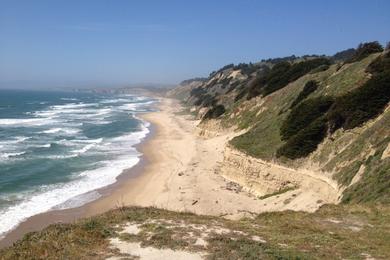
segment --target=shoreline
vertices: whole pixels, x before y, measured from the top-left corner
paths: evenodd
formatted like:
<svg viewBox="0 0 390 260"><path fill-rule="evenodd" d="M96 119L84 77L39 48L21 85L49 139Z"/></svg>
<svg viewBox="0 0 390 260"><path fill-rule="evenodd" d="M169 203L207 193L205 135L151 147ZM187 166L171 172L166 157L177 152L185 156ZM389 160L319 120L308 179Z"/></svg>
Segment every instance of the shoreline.
<svg viewBox="0 0 390 260"><path fill-rule="evenodd" d="M139 162L132 167L124 170L116 178L116 182L100 188L88 192L99 192L100 197L94 200L88 202L80 206L64 209L56 209L40 213L27 218L27 219L20 223L13 229L6 233L4 237L0 239L0 249L6 247L10 246L15 242L23 237L27 233L41 230L49 225L57 223L71 223L80 219L91 217L100 213L89 212L87 209L90 205L105 197L109 196L113 191L121 186L126 182L140 176L148 160L143 152L143 147L155 136L156 126L149 122L150 124L148 128L149 132L143 140L133 147L140 153ZM143 120L142 114L155 113L157 112L140 112L137 116ZM118 204L113 204L111 209L113 209L121 205ZM160 101L155 102L157 108L159 105Z"/></svg>
<svg viewBox="0 0 390 260"><path fill-rule="evenodd" d="M100 214L112 209L125 206L154 207L179 212L189 212L201 215L210 215L233 219L252 216L264 212L290 210L313 212L325 203L333 203L333 196L335 191L332 186L320 179L302 175L301 187L286 192L276 196L270 196L264 199L250 193L243 187L223 176L220 172L230 166L225 161L225 152L229 140L238 134L234 132L220 133L206 138L201 135L201 129L197 128L199 121L180 114L182 107L177 100L162 98L158 102L159 111L140 114L138 116L150 123L150 134L135 148L142 154L138 164L119 175L115 183L98 190L103 196L78 208L46 212L33 216L6 235L4 239L0 241L0 248L11 244L27 232L40 230L50 224L61 222L72 222L81 218L89 217ZM276 169L274 174L278 175L281 169ZM234 172L241 170L235 167ZM322 199L320 204L318 198Z"/></svg>

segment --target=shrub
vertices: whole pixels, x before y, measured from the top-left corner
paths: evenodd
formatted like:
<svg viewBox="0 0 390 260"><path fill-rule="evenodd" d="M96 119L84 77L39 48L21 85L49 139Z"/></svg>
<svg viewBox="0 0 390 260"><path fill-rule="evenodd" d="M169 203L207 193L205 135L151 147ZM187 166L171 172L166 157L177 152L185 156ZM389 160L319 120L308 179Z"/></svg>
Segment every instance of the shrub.
<svg viewBox="0 0 390 260"><path fill-rule="evenodd" d="M206 91L205 89L201 87L196 87L198 88L195 88L190 91L190 95L195 97L199 97L207 92Z"/></svg>
<svg viewBox="0 0 390 260"><path fill-rule="evenodd" d="M351 59L355 54L356 50L353 48L351 48L346 50L338 52L334 55L332 57L333 60L340 61L345 61Z"/></svg>
<svg viewBox="0 0 390 260"><path fill-rule="evenodd" d="M329 110L328 117L330 128L332 132L342 127L345 129L350 129L358 126L380 114L386 106L390 100L390 72L388 69L387 71L377 74L369 80L362 86L347 94L341 97L337 98L335 102Z"/></svg>
<svg viewBox="0 0 390 260"><path fill-rule="evenodd" d="M372 62L369 65L366 70L366 72L373 74L385 72L385 71L390 70L390 52L388 52L384 55L382 55L378 57Z"/></svg>
<svg viewBox="0 0 390 260"><path fill-rule="evenodd" d="M294 108L290 113L282 124L280 131L281 136L282 140L286 140L290 138L309 125L318 118L324 115L328 110L333 103L333 99L326 97L318 97L320 98L309 99L303 102Z"/></svg>
<svg viewBox="0 0 390 260"><path fill-rule="evenodd" d="M348 60L347 59L346 63L350 63L354 62L359 61L367 57L371 54L384 51L383 50L383 47L380 45L378 41L374 41L374 42L361 43L356 50L355 54Z"/></svg>
<svg viewBox="0 0 390 260"><path fill-rule="evenodd" d="M225 109L223 105L217 105L212 108L204 115L203 119L213 119L220 117L225 111Z"/></svg>
<svg viewBox="0 0 390 260"><path fill-rule="evenodd" d="M290 108L292 108L295 106L307 97L313 92L317 90L318 86L318 84L316 81L312 80L309 80L305 85L303 89L299 94L295 100L293 102Z"/></svg>
<svg viewBox="0 0 390 260"><path fill-rule="evenodd" d="M330 66L331 65L325 64L324 65L320 65L320 66L310 71L310 74L312 74L328 70Z"/></svg>
<svg viewBox="0 0 390 260"><path fill-rule="evenodd" d="M214 106L216 102L215 98L209 94L206 94L202 96L200 100L201 100L201 104L203 107L207 107Z"/></svg>
<svg viewBox="0 0 390 260"><path fill-rule="evenodd" d="M291 159L295 159L307 156L312 152L315 151L318 145L325 137L327 133L327 126L326 121L324 117L320 117L301 130L295 135L292 137L283 145L277 150L276 156L279 157L284 156Z"/></svg>
<svg viewBox="0 0 390 260"><path fill-rule="evenodd" d="M267 85L263 88L262 92L263 96L268 95L282 88L287 85L287 84L296 80L302 76L306 74L312 70L322 65L330 65L331 63L329 59L325 58L316 58L314 59L308 60L293 64L288 67L285 65L280 69L276 71L270 75L270 77L267 81ZM272 71L273 72L273 68Z"/></svg>

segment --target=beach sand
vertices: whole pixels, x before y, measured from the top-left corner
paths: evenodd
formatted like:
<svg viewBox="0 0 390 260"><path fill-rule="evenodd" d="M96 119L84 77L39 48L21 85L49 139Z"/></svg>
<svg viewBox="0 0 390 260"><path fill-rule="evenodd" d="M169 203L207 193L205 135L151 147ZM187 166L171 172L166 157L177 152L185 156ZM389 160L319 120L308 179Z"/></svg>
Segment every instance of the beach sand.
<svg viewBox="0 0 390 260"><path fill-rule="evenodd" d="M237 193L228 188L228 182L220 175L216 174L219 164L223 159L223 151L227 142L232 136L228 134L208 139L203 138L196 134L196 126L200 121L191 120L189 116L177 115L180 111L180 106L177 101L169 99L162 99L159 112L145 114L141 117L155 125L155 135L141 148L141 152L145 155L147 162L144 166L142 173L135 178L126 181L126 184L116 189L108 196L88 205L87 211L92 214L100 213L118 205L152 206L175 211L189 211L199 214L218 215L223 216L230 215L234 218L242 216L244 212L260 211L260 206L256 198L244 192Z"/></svg>

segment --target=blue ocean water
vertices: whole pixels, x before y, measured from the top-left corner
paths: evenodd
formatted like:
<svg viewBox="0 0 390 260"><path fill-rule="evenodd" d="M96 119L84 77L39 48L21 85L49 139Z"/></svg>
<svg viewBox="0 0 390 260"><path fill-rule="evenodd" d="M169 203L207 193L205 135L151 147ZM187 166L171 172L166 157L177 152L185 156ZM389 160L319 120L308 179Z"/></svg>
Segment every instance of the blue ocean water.
<svg viewBox="0 0 390 260"><path fill-rule="evenodd" d="M149 111L155 100L151 98L131 95L93 94L89 93L0 90L0 236L14 227L23 220L33 215L53 209L75 207L97 198L99 194L95 190L115 182L117 177L124 169L134 166L139 160L140 155L133 146L139 143L149 132L147 123L136 117L137 113Z"/></svg>

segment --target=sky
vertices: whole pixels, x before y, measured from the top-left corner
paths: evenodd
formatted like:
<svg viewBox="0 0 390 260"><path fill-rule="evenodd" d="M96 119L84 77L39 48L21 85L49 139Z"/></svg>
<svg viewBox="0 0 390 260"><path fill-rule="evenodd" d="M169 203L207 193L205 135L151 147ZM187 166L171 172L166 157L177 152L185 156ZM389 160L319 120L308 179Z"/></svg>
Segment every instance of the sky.
<svg viewBox="0 0 390 260"><path fill-rule="evenodd" d="M145 83L164 84L174 84L188 78L207 76L210 72L230 63L255 62L264 58L311 54L333 54L341 50L356 46L361 42L378 40L382 45L390 41L390 0L353 0L301 1L275 0L271 1L239 0L232 1L204 0L189 1L179 0L121 0L33 0L0 0L0 87L22 85L27 87L44 86L106 85L108 86Z"/></svg>

